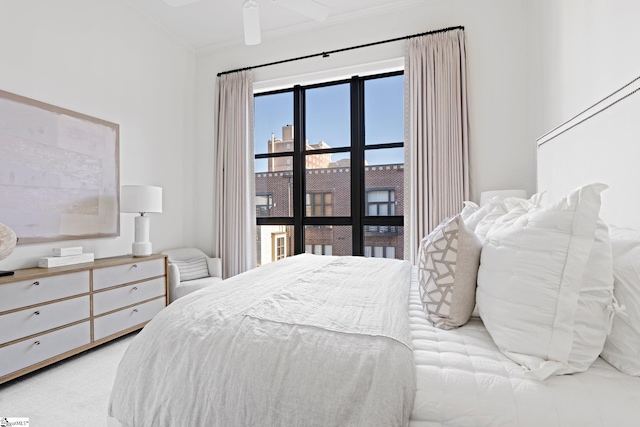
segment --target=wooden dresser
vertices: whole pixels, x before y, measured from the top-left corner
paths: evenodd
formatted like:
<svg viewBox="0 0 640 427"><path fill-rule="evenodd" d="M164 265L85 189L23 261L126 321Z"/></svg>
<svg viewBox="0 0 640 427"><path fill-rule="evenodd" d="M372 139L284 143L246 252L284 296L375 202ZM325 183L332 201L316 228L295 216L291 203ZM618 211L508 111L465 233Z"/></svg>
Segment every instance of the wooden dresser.
<svg viewBox="0 0 640 427"><path fill-rule="evenodd" d="M152 255L138 258L127 256L99 259L93 262L54 268L33 268L17 270L13 276L0 277L0 384L91 348L141 328L168 304L167 255Z"/></svg>

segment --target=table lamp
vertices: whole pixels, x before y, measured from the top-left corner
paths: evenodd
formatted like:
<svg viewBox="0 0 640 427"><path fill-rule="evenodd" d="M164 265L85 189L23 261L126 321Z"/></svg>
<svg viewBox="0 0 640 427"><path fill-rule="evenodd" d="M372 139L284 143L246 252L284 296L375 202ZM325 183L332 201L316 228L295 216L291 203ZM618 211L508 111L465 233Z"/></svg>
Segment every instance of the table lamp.
<svg viewBox="0 0 640 427"><path fill-rule="evenodd" d="M139 185L126 185L121 187L121 212L126 213L141 213L135 219L135 240L132 246L132 253L134 257L150 256L152 252L152 245L149 239L149 217L144 215L147 213L162 213L162 187Z"/></svg>

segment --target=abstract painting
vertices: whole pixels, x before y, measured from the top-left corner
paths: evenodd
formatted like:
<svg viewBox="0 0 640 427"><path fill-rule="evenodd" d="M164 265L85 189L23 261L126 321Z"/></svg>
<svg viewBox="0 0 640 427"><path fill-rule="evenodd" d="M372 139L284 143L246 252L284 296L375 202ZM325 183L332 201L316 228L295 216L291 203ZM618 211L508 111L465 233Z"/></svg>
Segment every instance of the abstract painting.
<svg viewBox="0 0 640 427"><path fill-rule="evenodd" d="M74 239L119 236L119 125L0 90L0 221L14 230L20 244Z"/></svg>

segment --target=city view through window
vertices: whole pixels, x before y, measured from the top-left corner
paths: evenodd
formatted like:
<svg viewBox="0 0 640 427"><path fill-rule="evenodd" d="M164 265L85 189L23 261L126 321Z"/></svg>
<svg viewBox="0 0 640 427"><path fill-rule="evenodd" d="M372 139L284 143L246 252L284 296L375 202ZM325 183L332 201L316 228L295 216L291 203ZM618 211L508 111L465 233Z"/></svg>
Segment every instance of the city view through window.
<svg viewBox="0 0 640 427"><path fill-rule="evenodd" d="M397 74L315 87L302 88L270 94L261 94L255 96L255 203L257 222L256 244L259 266L302 252L324 255L359 255L370 257L404 258L404 240L402 223L404 190L403 74ZM303 117L293 117L295 96L304 101ZM292 123L304 123L304 145L296 140L296 126ZM360 110L361 114L353 114L354 107Z"/></svg>

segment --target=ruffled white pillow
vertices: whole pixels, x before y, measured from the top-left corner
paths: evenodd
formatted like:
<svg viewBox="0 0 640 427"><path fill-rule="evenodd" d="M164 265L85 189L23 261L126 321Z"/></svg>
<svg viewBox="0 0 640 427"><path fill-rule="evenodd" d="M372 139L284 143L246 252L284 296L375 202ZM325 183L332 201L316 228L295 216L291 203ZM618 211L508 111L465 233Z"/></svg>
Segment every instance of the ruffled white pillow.
<svg viewBox="0 0 640 427"><path fill-rule="evenodd" d="M640 376L640 238L640 231L615 227L611 227L610 233L613 256L614 294L617 300L616 309L625 308L621 315L617 315L612 320L612 328L600 356L619 370L629 375Z"/></svg>
<svg viewBox="0 0 640 427"><path fill-rule="evenodd" d="M495 225L489 232L483 248L478 276L477 302L480 315L493 339L504 354L527 369L530 377L539 379L586 370L599 355L606 337L609 314L607 308L612 302L612 276L610 248L604 224L598 222L600 194L607 186L603 184L591 184L578 189L559 201L543 208L535 208L510 221ZM587 262L593 263L587 270Z"/></svg>

